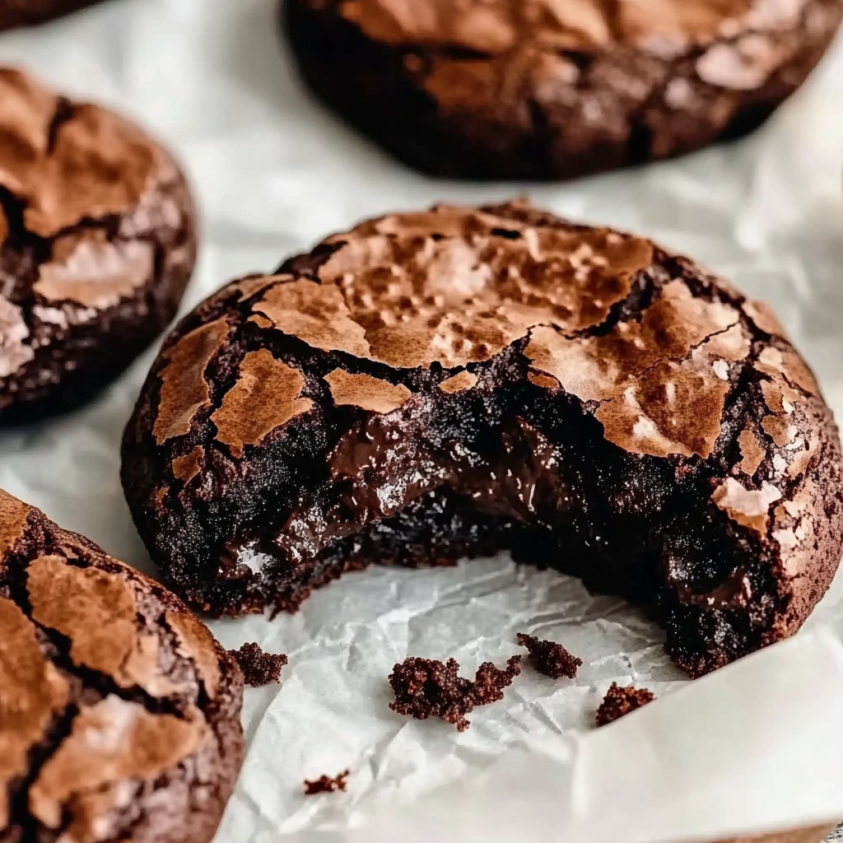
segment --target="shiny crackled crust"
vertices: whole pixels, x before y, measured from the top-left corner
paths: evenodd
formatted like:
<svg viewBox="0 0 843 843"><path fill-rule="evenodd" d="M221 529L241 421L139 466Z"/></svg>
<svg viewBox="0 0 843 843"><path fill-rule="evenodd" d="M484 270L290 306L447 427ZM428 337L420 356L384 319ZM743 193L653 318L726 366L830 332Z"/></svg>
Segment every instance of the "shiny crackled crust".
<svg viewBox="0 0 843 843"><path fill-rule="evenodd" d="M461 4L458 12L451 0L291 0L281 5L284 26L305 81L325 103L404 162L432 174L462 178L568 178L685 153L718 141L740 136L756 128L806 79L831 41L843 17L843 0L799 0L778 4L747 0L696 3L692 0L652 0L648 7L640 3L548 3L541 0Z"/></svg>
<svg viewBox="0 0 843 843"><path fill-rule="evenodd" d="M53 19L96 4L102 0L0 0L0 31L21 27L37 25Z"/></svg>
<svg viewBox="0 0 843 843"><path fill-rule="evenodd" d="M19 71L0 69L0 270L5 282L0 288L0 423L27 420L80 405L118 375L152 342L174 316L193 268L196 252L195 211L184 179L170 156L129 122L96 106L75 103L52 93Z"/></svg>
<svg viewBox="0 0 843 843"><path fill-rule="evenodd" d="M477 210L449 207L369 221L284 264L276 276L247 278L225 287L180 323L151 371L123 441L123 484L140 532L170 585L191 603L218 614L296 608L315 587L374 562L422 567L511 548L515 557L581 577L593 590L618 593L650 610L667 629L667 648L678 664L695 676L795 632L825 591L840 559L843 513L838 432L810 372L767 307L749 300L686 258L671 255L643 238L573 225L519 203Z"/></svg>
<svg viewBox="0 0 843 843"><path fill-rule="evenodd" d="M89 843L207 843L212 839L243 759L243 737L239 719L243 681L237 666L184 604L164 588L108 556L88 540L58 528L39 511L0 491L0 820L0 843L67 841Z"/></svg>

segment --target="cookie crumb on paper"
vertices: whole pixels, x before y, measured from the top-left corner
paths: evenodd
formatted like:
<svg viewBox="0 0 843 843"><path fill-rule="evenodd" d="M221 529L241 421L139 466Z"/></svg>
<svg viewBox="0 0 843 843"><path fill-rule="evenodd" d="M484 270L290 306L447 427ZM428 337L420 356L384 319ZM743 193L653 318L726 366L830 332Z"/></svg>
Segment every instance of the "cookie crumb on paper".
<svg viewBox="0 0 843 843"><path fill-rule="evenodd" d="M422 720L438 717L454 725L460 731L466 730L471 725L465 716L476 707L498 701L503 698L503 691L521 671L520 664L521 656L514 656L507 660L507 667L501 671L488 661L480 666L473 682L458 675L459 665L452 657L446 662L416 658L410 658L395 666L389 680L396 698L389 706L395 712Z"/></svg>
<svg viewBox="0 0 843 843"><path fill-rule="evenodd" d="M552 641L539 639L519 632L517 636L517 643L529 650L531 664L539 673L554 679L567 678L572 679L576 677L578 669L583 664L582 660L574 656L562 645Z"/></svg>
<svg viewBox="0 0 843 843"><path fill-rule="evenodd" d="M347 780L350 775L350 770L346 770L335 777L330 777L324 774L318 779L312 781L308 780L304 780L305 795L316 795L324 793L332 793L338 791L346 792L347 788Z"/></svg>
<svg viewBox="0 0 843 843"><path fill-rule="evenodd" d="M629 713L655 700L655 695L647 689L636 689L632 686L622 687L615 682L608 690L596 714L596 723L598 727L610 724Z"/></svg>
<svg viewBox="0 0 843 843"><path fill-rule="evenodd" d="M230 655L236 660L244 676L247 685L254 688L264 686L271 683L280 683L281 669L288 664L288 657L283 654L269 654L264 652L258 644L254 642L242 645L240 649L229 651Z"/></svg>

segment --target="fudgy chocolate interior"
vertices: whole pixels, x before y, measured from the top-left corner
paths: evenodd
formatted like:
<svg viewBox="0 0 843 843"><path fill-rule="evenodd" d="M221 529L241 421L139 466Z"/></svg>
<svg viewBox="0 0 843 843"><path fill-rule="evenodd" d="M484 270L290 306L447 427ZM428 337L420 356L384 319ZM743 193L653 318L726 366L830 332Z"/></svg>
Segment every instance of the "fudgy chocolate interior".
<svg viewBox="0 0 843 843"><path fill-rule="evenodd" d="M474 371L490 390L474 390L454 401L424 403L398 417L357 420L354 408L343 408L334 430L300 432L294 445L288 438L274 455L272 445L250 472L269 481L252 488L239 485L196 519L203 525L219 525L219 545L203 540L206 571L219 559L222 578L212 587L209 604L212 611L234 610L255 585L255 568L262 572L255 608L262 607L267 597L279 608L294 609L316 587L350 569L373 563L424 566L511 550L518 561L541 564L581 578L594 591L615 593L658 610L664 622L671 622L671 594L664 577L688 596L699 593L701 604L716 603L718 586L726 604L740 586L727 580L736 567L734 540L724 514L709 504L718 469L702 464L678 477L673 461L639 458L605 441L600 425L575 399L548 391L527 381L527 364L515 347ZM759 545L748 539L744 549L753 594L775 601L776 585L768 565L755 563ZM331 354L313 363L303 395L318 395L320 370L326 375L340 362ZM734 383L728 415L740 420L748 402L747 384ZM434 373L427 372L404 381L416 393L436 389ZM753 634L747 617L743 630L729 630L737 652L748 643L738 636ZM238 540L230 540L234 512L242 524ZM283 339L272 353L283 358ZM330 452L325 464L315 457Z"/></svg>
<svg viewBox="0 0 843 843"><path fill-rule="evenodd" d="M700 674L794 631L824 590L840 558L840 457L835 428L809 374L767 314L692 263L657 250L640 254L640 243L625 240L614 261L631 269L625 282L590 301L589 325L568 337L542 326L523 332L522 338L468 353L489 358L456 368L435 362L410 368L384 364L381 359L419 359L418 340L428 328L412 306L368 330L369 352L347 353L351 339L316 335L310 305L296 298L302 288L329 295L318 275L354 232L284 264L274 279L249 279L225 288L184 321L151 374L124 443L124 485L141 531L171 584L190 600L215 613L297 608L316 586L372 563L419 567L510 550L516 560L547 566L580 578L594 591L619 594L651 611L667 629L669 652L688 673ZM609 366L602 354L620 335L636 355L645 335L663 350L679 343L682 362L653 362L620 397L589 401L594 383L571 374L582 348L595 351L587 366ZM588 233L517 206L489 210L504 219L489 236L496 247L529 235L519 225L560 226L580 237ZM770 391L794 380L786 433L780 437ZM729 311L729 322L700 331L697 343L677 339L695 320ZM182 366L180 349L198 345L203 331L206 341L192 372ZM438 261L442 239L435 234L416 248ZM588 294L624 272L610 265L603 280L588 275ZM723 349L694 369L681 368L720 343ZM810 561L788 561L788 553L809 544ZM791 374L772 371L767 362L788 357ZM464 346L458 341L439 355L452 363ZM454 283L464 268L448 264L441 275ZM289 312L267 306L269 300L298 302ZM687 307L683 322L655 315ZM294 318L302 322L295 336L278 327ZM807 489L815 490L817 510L806 513ZM181 403L172 407L170 382L182 389ZM647 385L647 376L667 365L659 383ZM425 268L426 285L435 274L433 262Z"/></svg>

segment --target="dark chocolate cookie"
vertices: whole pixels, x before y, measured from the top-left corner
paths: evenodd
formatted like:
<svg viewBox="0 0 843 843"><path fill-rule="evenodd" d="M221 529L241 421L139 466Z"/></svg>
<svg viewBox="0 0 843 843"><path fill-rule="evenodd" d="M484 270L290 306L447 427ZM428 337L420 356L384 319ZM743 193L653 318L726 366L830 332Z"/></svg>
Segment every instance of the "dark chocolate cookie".
<svg viewBox="0 0 843 843"><path fill-rule="evenodd" d="M225 287L179 324L151 371L123 441L123 483L140 532L171 586L190 602L216 613L296 608L314 587L372 563L426 566L510 548L515 558L581 577L595 591L617 593L649 609L666 628L670 655L691 675L700 674L796 632L826 589L839 562L843 532L842 463L837 430L812 375L767 307L748 300L717 277L639 237L571 224L521 203L477 210L448 207L368 221L283 264L275 277L249 278Z"/></svg>
<svg viewBox="0 0 843 843"><path fill-rule="evenodd" d="M59 528L39 511L0 491L0 824L0 843L114 843L207 843L213 838L243 759L243 735L239 719L244 681L235 663L184 604L164 588L108 556L88 540Z"/></svg>
<svg viewBox="0 0 843 843"><path fill-rule="evenodd" d="M803 82L826 50L843 16L843 0L797 0L778 4L759 0L426 0L287 0L282 5L285 26L304 79L324 102L407 164L433 174L461 178L568 178L685 153L754 130Z"/></svg>
<svg viewBox="0 0 843 843"><path fill-rule="evenodd" d="M36 25L101 2L101 0L0 0L0 31L20 27Z"/></svg>
<svg viewBox="0 0 843 843"><path fill-rule="evenodd" d="M174 316L193 269L196 251L195 211L185 181L170 155L127 121L97 106L75 103L48 91L22 72L0 68L0 423L24 421L78 406L118 375L148 346Z"/></svg>

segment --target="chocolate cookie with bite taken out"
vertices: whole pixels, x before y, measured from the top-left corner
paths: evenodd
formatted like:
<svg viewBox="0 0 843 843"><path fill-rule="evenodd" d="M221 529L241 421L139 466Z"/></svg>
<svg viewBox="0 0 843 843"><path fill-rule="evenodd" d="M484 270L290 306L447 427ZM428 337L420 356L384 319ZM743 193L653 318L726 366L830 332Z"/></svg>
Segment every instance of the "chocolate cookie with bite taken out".
<svg viewBox="0 0 843 843"><path fill-rule="evenodd" d="M305 82L323 102L399 159L423 171L439 176L482 179L565 179L682 154L753 131L804 82L829 46L843 16L843 0L796 0L774 4L765 0L372 0L285 0L281 6L284 27Z"/></svg>
<svg viewBox="0 0 843 843"><path fill-rule="evenodd" d="M32 841L75 841L79 843L208 843L213 838L243 759L244 747L240 716L243 680L235 662L180 600L159 585L112 558L84 538L60 529L39 511L0 491L0 822L1 843Z"/></svg>
<svg viewBox="0 0 843 843"><path fill-rule="evenodd" d="M274 276L246 278L221 289L180 323L153 366L123 440L124 490L141 533L170 586L191 603L216 614L297 608L313 589L372 563L419 567L510 549L515 558L578 576L594 591L620 594L650 611L667 630L667 651L690 675L699 675L795 633L825 591L839 563L843 532L842 463L838 432L813 376L768 307L749 300L717 276L643 238L607 229L574 225L521 203L479 209L446 207L373 219L285 262Z"/></svg>
<svg viewBox="0 0 843 843"><path fill-rule="evenodd" d="M196 253L195 210L184 179L170 155L131 123L97 106L73 102L44 88L32 78L16 70L0 69L0 423L28 421L75 407L88 400L122 372L152 342L174 316L193 269Z"/></svg>

